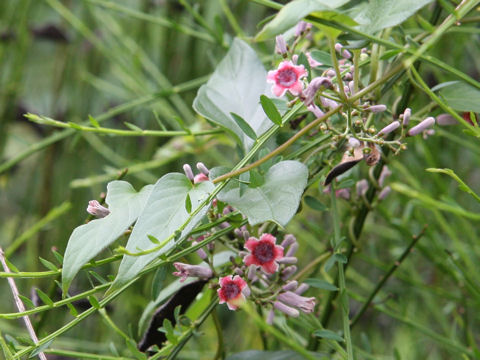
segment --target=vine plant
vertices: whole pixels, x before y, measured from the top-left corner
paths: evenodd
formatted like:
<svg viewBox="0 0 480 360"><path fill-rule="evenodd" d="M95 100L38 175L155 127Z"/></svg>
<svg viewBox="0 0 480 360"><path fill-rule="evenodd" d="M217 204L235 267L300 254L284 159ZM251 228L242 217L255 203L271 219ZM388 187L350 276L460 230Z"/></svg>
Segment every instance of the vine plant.
<svg viewBox="0 0 480 360"><path fill-rule="evenodd" d="M460 124L474 137L480 134L474 117L463 118L449 103L447 96L427 87L417 68L424 61L459 78L463 86L478 92L480 84L461 72L426 54L452 26L456 26L479 2L464 0L444 19L432 18L432 31L425 31L403 43L393 42L390 37L398 25L431 1L373 1L352 6L348 1L293 1L285 6L266 0L255 0L258 4L279 10L254 38L238 37L229 42L228 51L206 82L199 89L192 108L215 128L204 130L143 130L131 124L126 131L99 126L102 119L90 117L90 124L68 123L29 113L26 118L40 124L77 131L120 136L230 136L237 144L241 159L231 168L217 166L208 159L198 159L196 176L187 163L180 172L164 174L156 183L137 191L126 181L119 179L108 183L105 198L90 201L87 210L94 218L73 230L64 254L54 253L61 266L43 260L49 271L29 273L18 271L1 256L4 269L0 276L9 278L20 312L0 314L3 319L24 318L59 307L68 307L74 319L56 331L40 339L31 331L33 344L27 346L11 341L1 343L6 359L18 359L27 355L45 357L53 341L97 311L114 331L125 339L127 358L147 359L174 358L211 315L218 332L217 358L225 357L224 340L215 309L219 306L244 313L259 327L267 347L266 333L275 337L308 360L323 356L318 347L329 351L332 358L355 359L355 353L350 331L373 299L373 293L351 320L345 274L350 259L361 246L363 225L369 212L390 194L388 158L407 150L410 136L431 136L438 125ZM302 237L285 232L285 227L298 211L303 196L309 189L317 186L331 195L328 208L332 223L329 251L319 254L311 264L300 264L295 254L302 245ZM132 285L154 272L155 297L141 317L137 340L110 321L107 306ZM45 305L36 306L15 292L15 278L59 277L63 299L55 301L41 291L36 292ZM414 111L407 106L413 90L400 80L404 73L410 83L431 98L433 104ZM301 341L289 337L279 326L285 318L301 318L306 330ZM95 284L89 289L73 295L70 288L78 272L87 272ZM271 43L275 42L275 56L266 62L268 72L254 48L256 42ZM92 269L119 262L118 270L113 277L103 277ZM108 359L119 358L112 355L64 352L58 351L65 356ZM342 315L342 331L329 330L329 320L336 310ZM346 224L336 203L348 199L351 215ZM119 238L127 240L125 246L116 246L111 257L97 258ZM328 294L323 302L308 293L310 285ZM318 199L307 196L304 203L318 209L328 209ZM74 303L86 298L91 306L79 314ZM394 89L398 95L393 102L383 105L384 94ZM167 285L163 281L167 271L180 278ZM422 235L423 230L400 258L400 263ZM432 113L436 106L445 113L435 118ZM195 254L199 263L187 262ZM368 172L368 178L357 177L361 172ZM325 276L317 275L320 265ZM394 267L376 291L386 282Z"/></svg>

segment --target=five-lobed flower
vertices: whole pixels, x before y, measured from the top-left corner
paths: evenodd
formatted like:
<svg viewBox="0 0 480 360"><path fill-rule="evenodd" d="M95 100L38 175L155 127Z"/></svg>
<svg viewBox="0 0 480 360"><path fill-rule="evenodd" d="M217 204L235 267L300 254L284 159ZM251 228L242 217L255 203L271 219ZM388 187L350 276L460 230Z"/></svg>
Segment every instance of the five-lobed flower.
<svg viewBox="0 0 480 360"><path fill-rule="evenodd" d="M220 300L219 303L221 304L226 303L230 310L236 310L241 303L245 301L245 292L248 292L247 282L237 275L230 275L220 278L219 283L220 287L217 291Z"/></svg>
<svg viewBox="0 0 480 360"><path fill-rule="evenodd" d="M307 75L307 71L305 69L303 65L295 65L290 61L286 60L281 62L276 70L269 71L267 77L267 82L273 83L272 92L275 96L280 97L284 95L288 90L292 95L296 96L300 95L303 89L303 84L301 79Z"/></svg>
<svg viewBox="0 0 480 360"><path fill-rule="evenodd" d="M260 266L265 273L272 274L278 270L278 260L283 257L284 249L281 245L276 245L276 238L272 235L267 233L264 234L258 239L250 237L245 244L245 248L249 250L251 253L244 258L244 263L248 266L255 265Z"/></svg>

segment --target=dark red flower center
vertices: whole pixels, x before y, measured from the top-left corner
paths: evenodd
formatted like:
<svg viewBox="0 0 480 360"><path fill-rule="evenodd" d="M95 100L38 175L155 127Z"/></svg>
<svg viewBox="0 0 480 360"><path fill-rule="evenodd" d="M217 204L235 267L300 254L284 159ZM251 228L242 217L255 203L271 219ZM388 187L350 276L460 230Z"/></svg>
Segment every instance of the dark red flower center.
<svg viewBox="0 0 480 360"><path fill-rule="evenodd" d="M274 250L275 245L269 242L265 241L260 241L255 247L252 253L257 261L261 264L264 264L269 262L273 260L275 255L275 248Z"/></svg>
<svg viewBox="0 0 480 360"><path fill-rule="evenodd" d="M294 69L294 68L290 67L286 67L278 71L276 77L277 84L278 84L284 87L289 87L293 85L297 80L298 79L297 74Z"/></svg>
<svg viewBox="0 0 480 360"><path fill-rule="evenodd" d="M223 285L222 288L223 295L228 299L233 299L237 297L241 291L239 287L236 283L232 282L230 282Z"/></svg>

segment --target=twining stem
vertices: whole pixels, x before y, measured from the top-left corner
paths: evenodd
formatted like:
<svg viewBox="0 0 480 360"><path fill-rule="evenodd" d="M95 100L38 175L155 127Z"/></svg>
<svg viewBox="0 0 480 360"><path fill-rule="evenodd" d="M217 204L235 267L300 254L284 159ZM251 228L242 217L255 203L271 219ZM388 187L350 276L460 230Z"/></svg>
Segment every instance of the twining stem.
<svg viewBox="0 0 480 360"><path fill-rule="evenodd" d="M218 183L246 172L252 169L257 167L270 159L286 150L290 146L300 138L307 133L316 126L328 119L328 118L341 110L342 106L338 106L323 115L322 117L318 118L307 125L299 131L288 140L280 146L262 158L253 163L239 169L235 170L216 178L211 182Z"/></svg>
<svg viewBox="0 0 480 360"><path fill-rule="evenodd" d="M217 334L217 350L215 355L214 360L222 359L224 356L224 340L222 327L217 314L215 310L213 310L212 313L212 319L214 323Z"/></svg>
<svg viewBox="0 0 480 360"><path fill-rule="evenodd" d="M24 305L22 301L19 296L19 293L13 278L8 278L8 282L11 289L14 300L19 312L23 312L26 310ZM29 317L26 314L23 318L28 332L31 338L36 345L39 344L39 341L32 324ZM4 253L2 248L0 246L0 261L5 272L10 272L10 270L5 259ZM43 352L39 352L38 357L42 360L47 360L47 358Z"/></svg>
<svg viewBox="0 0 480 360"><path fill-rule="evenodd" d="M338 261L337 263L338 269L338 281L340 298L340 302L342 313L342 317L344 336L347 352L347 360L354 360L353 353L353 348L350 330L349 309L349 303L345 283L344 264ZM339 247L341 239L340 234L340 221L336 201L336 196L333 182L330 189L331 197L331 212L333 221L334 235L333 244L336 249L336 253L340 255L340 251Z"/></svg>
<svg viewBox="0 0 480 360"><path fill-rule="evenodd" d="M405 259L411 252L413 248L420 239L424 234L426 229L426 225L419 234L412 236L412 240L410 243L401 255L393 264L388 271L384 275L375 287L356 315L354 317L351 322L351 328L355 325L367 309L376 295L391 276L395 272Z"/></svg>

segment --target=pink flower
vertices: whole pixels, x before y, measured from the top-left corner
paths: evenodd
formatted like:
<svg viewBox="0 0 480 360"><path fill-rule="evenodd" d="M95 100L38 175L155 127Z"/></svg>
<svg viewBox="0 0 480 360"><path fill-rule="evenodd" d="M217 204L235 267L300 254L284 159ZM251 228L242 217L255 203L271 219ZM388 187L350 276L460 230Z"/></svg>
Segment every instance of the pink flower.
<svg viewBox="0 0 480 360"><path fill-rule="evenodd" d="M90 214L96 216L97 218L101 218L106 217L110 213L109 209L103 206L96 200L91 200L86 210Z"/></svg>
<svg viewBox="0 0 480 360"><path fill-rule="evenodd" d="M242 293L248 288L246 283L239 275L222 277L219 282L221 287L217 291L220 300L219 302L220 304L227 303L228 308L231 310L236 310L239 304L245 301L245 295Z"/></svg>
<svg viewBox="0 0 480 360"><path fill-rule="evenodd" d="M275 245L276 239L273 235L267 233L262 235L259 240L253 237L249 238L244 247L249 250L250 254L244 258L244 262L247 266L254 265L261 266L263 271L270 274L275 273L278 269L278 264L276 260L283 257L284 250L282 246Z"/></svg>
<svg viewBox="0 0 480 360"><path fill-rule="evenodd" d="M282 61L277 70L268 71L267 82L275 84L272 87L272 91L275 96L280 97L284 95L287 90L293 95L297 96L301 93L303 89L303 85L300 79L308 74L306 70L305 70L303 65L296 66L290 61Z"/></svg>
<svg viewBox="0 0 480 360"><path fill-rule="evenodd" d="M194 176L194 184L200 183L209 180L207 175L201 173Z"/></svg>

